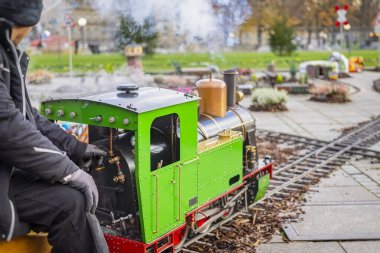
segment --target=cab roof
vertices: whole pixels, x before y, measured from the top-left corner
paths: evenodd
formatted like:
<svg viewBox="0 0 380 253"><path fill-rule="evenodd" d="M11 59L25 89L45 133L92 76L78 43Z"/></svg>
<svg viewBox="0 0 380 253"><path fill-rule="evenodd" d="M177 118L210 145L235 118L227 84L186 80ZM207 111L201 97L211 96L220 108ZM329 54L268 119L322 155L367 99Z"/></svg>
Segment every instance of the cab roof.
<svg viewBox="0 0 380 253"><path fill-rule="evenodd" d="M94 102L98 102L122 108L130 111L136 113L141 113L175 105L186 103L198 100L199 97L172 90L160 88L152 87L142 87L135 91L128 93L121 91L107 93L87 96L76 99L79 100ZM66 100L64 99L58 99L61 100Z"/></svg>

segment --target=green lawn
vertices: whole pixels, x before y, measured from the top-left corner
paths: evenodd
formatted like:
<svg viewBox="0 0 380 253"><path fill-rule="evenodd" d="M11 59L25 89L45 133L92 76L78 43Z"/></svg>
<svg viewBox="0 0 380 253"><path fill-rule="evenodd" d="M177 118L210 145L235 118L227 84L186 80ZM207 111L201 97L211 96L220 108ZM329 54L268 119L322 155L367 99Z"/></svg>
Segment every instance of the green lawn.
<svg viewBox="0 0 380 253"><path fill-rule="evenodd" d="M292 56L280 57L270 53L244 52L228 52L230 53L210 54L206 53L170 54L157 54L153 56L144 56L143 59L144 70L147 72L154 72L173 71L172 62L179 62L182 67L194 67L212 65L217 65L220 69L235 68L242 68L265 69L268 63L274 61L276 68L284 68L288 69L291 61L300 62L308 60L324 60L329 56L330 52L300 52L296 53ZM99 71L104 70L108 72L112 72L125 63L125 58L120 54L102 54L100 55L74 55L73 62L75 72ZM68 55L64 55L60 56L55 54L32 55L31 68L32 70L45 68L53 72L68 72ZM351 52L351 56L364 56L365 66L376 66L378 52L374 50L360 50Z"/></svg>

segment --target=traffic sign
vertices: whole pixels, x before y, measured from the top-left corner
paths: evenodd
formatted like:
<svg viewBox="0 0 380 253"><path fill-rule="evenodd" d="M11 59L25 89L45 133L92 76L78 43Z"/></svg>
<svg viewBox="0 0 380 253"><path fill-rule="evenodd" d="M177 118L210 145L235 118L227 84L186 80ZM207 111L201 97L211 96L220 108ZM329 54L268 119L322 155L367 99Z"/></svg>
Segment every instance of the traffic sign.
<svg viewBox="0 0 380 253"><path fill-rule="evenodd" d="M75 27L75 23L70 13L67 13L64 18L64 27Z"/></svg>
<svg viewBox="0 0 380 253"><path fill-rule="evenodd" d="M342 25L348 25L348 21L346 16L347 14L348 9L348 5L344 5L342 9L340 6L336 5L335 8L336 14L337 12L338 18L337 16L336 26L339 27Z"/></svg>

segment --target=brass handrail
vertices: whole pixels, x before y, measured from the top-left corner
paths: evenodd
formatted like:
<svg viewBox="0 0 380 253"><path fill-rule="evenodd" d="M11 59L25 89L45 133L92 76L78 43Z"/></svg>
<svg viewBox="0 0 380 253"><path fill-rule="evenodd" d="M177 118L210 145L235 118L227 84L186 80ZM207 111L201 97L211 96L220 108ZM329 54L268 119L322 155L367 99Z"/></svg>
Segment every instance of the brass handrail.
<svg viewBox="0 0 380 253"><path fill-rule="evenodd" d="M156 226L155 231L153 231L154 234L158 233L159 215L158 217L159 201L159 178L157 174L155 172L153 175L156 179Z"/></svg>
<svg viewBox="0 0 380 253"><path fill-rule="evenodd" d="M195 161L199 159L199 156L197 156L192 159L188 161L181 163L185 165L186 165Z"/></svg>
<svg viewBox="0 0 380 253"><path fill-rule="evenodd" d="M179 190L178 188L179 195L178 200L179 198L178 206L179 204L179 216L177 220L178 221L182 220L181 219L181 214L182 210L181 203L182 199L181 197L182 193L181 184L182 172L182 168L181 164L178 164L177 166L179 171L178 186Z"/></svg>

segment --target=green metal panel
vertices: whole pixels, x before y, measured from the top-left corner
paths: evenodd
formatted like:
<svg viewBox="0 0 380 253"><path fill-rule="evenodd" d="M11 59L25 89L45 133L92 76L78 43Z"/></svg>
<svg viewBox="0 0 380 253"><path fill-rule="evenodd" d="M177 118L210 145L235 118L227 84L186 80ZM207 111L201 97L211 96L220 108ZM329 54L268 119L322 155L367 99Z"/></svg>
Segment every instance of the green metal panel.
<svg viewBox="0 0 380 253"><path fill-rule="evenodd" d="M154 235L169 231L181 220L178 214L179 207L178 198L179 186L177 172L177 166L169 165L152 173L151 178L151 199L152 215L148 218L150 218L150 229Z"/></svg>
<svg viewBox="0 0 380 253"><path fill-rule="evenodd" d="M261 199L265 195L270 182L270 175L269 173L261 177L260 178L258 181L258 191L255 198L255 202Z"/></svg>
<svg viewBox="0 0 380 253"><path fill-rule="evenodd" d="M181 225L185 222L185 218L184 214L186 209L178 204L186 202L181 200L179 193L180 189L183 192L188 191L181 184L184 180L180 178L180 171L189 176L192 172L194 177L196 177L196 171L191 172L189 168L190 164L183 164L187 161L191 161L197 155L197 111L198 105L197 101L192 101L187 103L138 114L138 126L136 138L136 168L136 172L137 188L139 199L143 241L148 243L168 232L174 228ZM180 124L180 161L152 172L150 166L150 128L154 119L174 113L179 116ZM197 188L195 184L193 191Z"/></svg>
<svg viewBox="0 0 380 253"><path fill-rule="evenodd" d="M185 222L185 215L190 211L198 207L198 190L197 179L198 181L197 170L198 168L197 157L187 162L178 162L155 171L151 172L150 189L150 210L144 210L150 212L150 214L144 217L145 230L146 234L146 241L149 242L181 225Z"/></svg>
<svg viewBox="0 0 380 253"><path fill-rule="evenodd" d="M137 114L134 113L119 107L101 103L87 101L85 100L68 99L64 100L55 100L43 102L41 105L41 114L52 120L60 120L69 122L73 122L99 126L116 128L130 130L135 130L137 127ZM98 122L93 119L98 116L101 116L102 120ZM64 113L61 117L58 113L61 109ZM52 113L47 115L46 111L48 108ZM110 117L114 117L114 123L110 122ZM124 124L126 119L128 120L128 124Z"/></svg>
<svg viewBox="0 0 380 253"><path fill-rule="evenodd" d="M199 189L199 205L203 204L215 198L221 194L236 186L242 182L242 165L243 141L241 137L214 148L206 151L199 154L199 167L198 171ZM234 184L230 185L230 179L238 175L239 179Z"/></svg>
<svg viewBox="0 0 380 253"><path fill-rule="evenodd" d="M180 167L180 177L181 181L180 182L181 201L181 206L182 220L185 214L199 206L199 202L198 181L199 157L195 157L195 158L189 161L182 163Z"/></svg>
<svg viewBox="0 0 380 253"><path fill-rule="evenodd" d="M140 194L142 206L140 209L143 217L142 221L144 230L144 241L148 243L179 226L185 222L185 215L191 211L224 193L242 182L242 137L206 151L190 159L185 159L150 173L150 166L149 159L144 155L145 166L149 171L150 178L148 179L142 174L142 179L139 179L140 187ZM239 179L230 186L229 179L239 174ZM185 135L181 135L181 148L183 141L187 141ZM181 131L183 131L184 120L181 119ZM229 156L229 160L224 158ZM147 185L145 181L150 181ZM144 146L139 144L140 147Z"/></svg>

